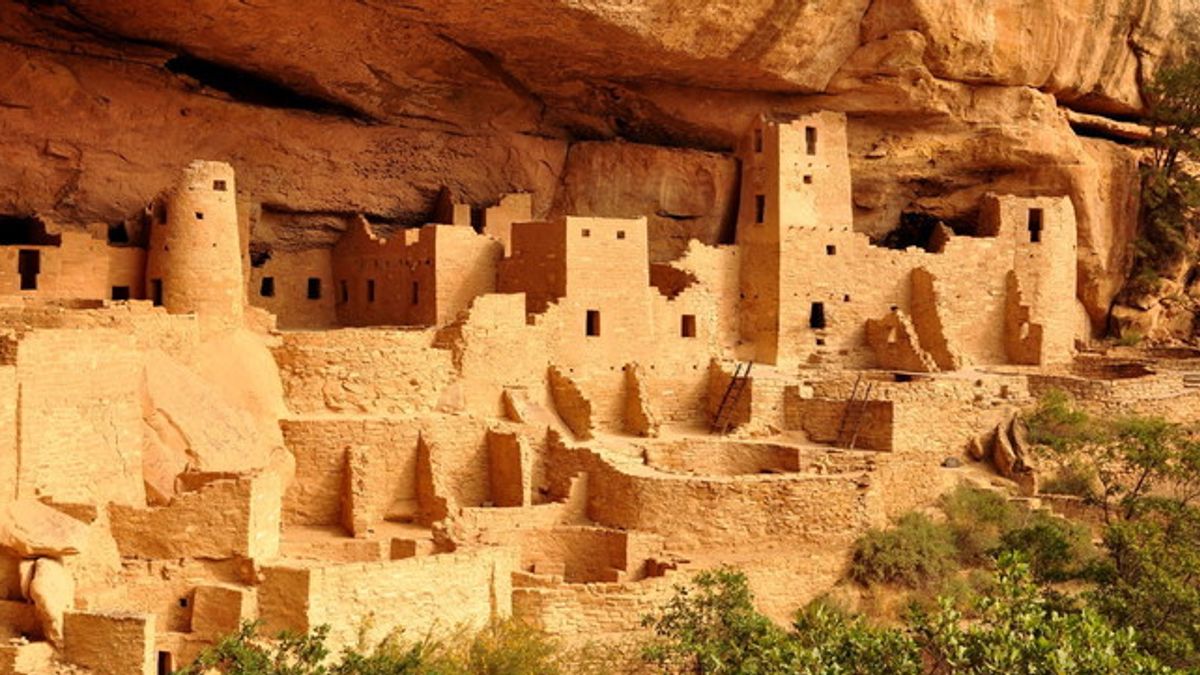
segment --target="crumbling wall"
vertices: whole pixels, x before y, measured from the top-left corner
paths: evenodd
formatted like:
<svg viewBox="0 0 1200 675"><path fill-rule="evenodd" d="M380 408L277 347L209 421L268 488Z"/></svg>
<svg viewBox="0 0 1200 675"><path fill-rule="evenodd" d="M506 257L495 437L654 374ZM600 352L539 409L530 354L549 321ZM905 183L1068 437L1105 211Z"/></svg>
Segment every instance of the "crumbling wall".
<svg viewBox="0 0 1200 675"><path fill-rule="evenodd" d="M640 618L657 612L671 596L677 580L665 577L634 582L577 584L538 575L518 574L513 591L513 615L537 629L566 640L597 641L621 640L644 634Z"/></svg>
<svg viewBox="0 0 1200 675"><path fill-rule="evenodd" d="M894 450L895 433L893 415L894 404L890 401L880 400L856 401L809 398L801 397L795 388L787 388L785 392L785 428L791 430L803 430L811 441L847 447L852 443L854 448L882 451Z"/></svg>
<svg viewBox="0 0 1200 675"><path fill-rule="evenodd" d="M932 356L921 347L917 331L909 317L899 310L894 310L880 319L868 319L866 326L866 340L873 350L877 364L880 368L914 372L937 372L938 365Z"/></svg>
<svg viewBox="0 0 1200 675"><path fill-rule="evenodd" d="M552 399L559 416L576 437L584 440L592 438L593 421L592 416L593 409L591 401L585 396L576 382L565 374L556 366L551 366L548 371L548 380Z"/></svg>
<svg viewBox="0 0 1200 675"><path fill-rule="evenodd" d="M916 268L911 271L912 297L912 324L918 336L920 346L935 362L939 370L946 371L958 370L962 365L962 359L946 338L942 317L947 313L942 305L937 278L923 268Z"/></svg>

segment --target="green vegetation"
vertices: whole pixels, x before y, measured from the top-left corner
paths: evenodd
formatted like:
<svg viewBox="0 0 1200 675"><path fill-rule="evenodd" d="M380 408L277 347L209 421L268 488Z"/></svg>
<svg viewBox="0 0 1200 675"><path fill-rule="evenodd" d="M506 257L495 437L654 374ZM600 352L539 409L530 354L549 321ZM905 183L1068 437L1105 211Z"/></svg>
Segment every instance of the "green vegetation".
<svg viewBox="0 0 1200 675"><path fill-rule="evenodd" d="M956 551L952 534L948 529L921 513L910 513L901 518L895 528L870 531L857 542L852 558L851 577L864 585L880 582L896 583L915 588L929 586L944 579L955 567Z"/></svg>

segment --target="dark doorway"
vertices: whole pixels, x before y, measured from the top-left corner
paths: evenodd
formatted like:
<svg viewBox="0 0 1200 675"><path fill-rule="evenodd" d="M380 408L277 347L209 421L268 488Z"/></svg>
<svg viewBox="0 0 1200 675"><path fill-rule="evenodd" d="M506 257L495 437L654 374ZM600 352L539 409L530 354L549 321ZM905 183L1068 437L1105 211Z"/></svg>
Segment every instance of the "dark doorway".
<svg viewBox="0 0 1200 675"><path fill-rule="evenodd" d="M817 128L809 126L805 128L806 151L808 155L817 155L817 145L818 135Z"/></svg>
<svg viewBox="0 0 1200 675"><path fill-rule="evenodd" d="M755 195L755 223L765 223L766 207L765 195Z"/></svg>
<svg viewBox="0 0 1200 675"><path fill-rule="evenodd" d="M316 300L321 298L321 280L318 278L308 278L307 283L307 298L311 300Z"/></svg>
<svg viewBox="0 0 1200 675"><path fill-rule="evenodd" d="M824 306L823 302L814 302L811 304L810 317L810 328L817 329L822 329L826 328L826 320Z"/></svg>
<svg viewBox="0 0 1200 675"><path fill-rule="evenodd" d="M413 280L411 287L411 304L415 305L419 303L420 291L419 282Z"/></svg>
<svg viewBox="0 0 1200 675"><path fill-rule="evenodd" d="M163 288L163 281L160 279L153 279L151 283L152 287L152 302L154 306L163 306L163 297L164 293Z"/></svg>
<svg viewBox="0 0 1200 675"><path fill-rule="evenodd" d="M685 338L692 338L696 337L696 316L692 314L684 314L681 318L681 336Z"/></svg>
<svg viewBox="0 0 1200 675"><path fill-rule="evenodd" d="M375 302L375 291L376 287L374 279L367 279L367 301L371 303Z"/></svg>
<svg viewBox="0 0 1200 675"><path fill-rule="evenodd" d="M586 336L600 336L600 312L597 310L587 310L586 319Z"/></svg>
<svg viewBox="0 0 1200 675"><path fill-rule="evenodd" d="M130 286L113 286L111 289L111 299L115 301L125 301L131 298Z"/></svg>
<svg viewBox="0 0 1200 675"><path fill-rule="evenodd" d="M275 293L275 282L273 277L269 276L261 277L260 286L260 297L274 297Z"/></svg>
<svg viewBox="0 0 1200 675"><path fill-rule="evenodd" d="M173 655L169 652L163 651L159 651L157 661L157 671L158 675L170 675L174 672L173 661Z"/></svg>
<svg viewBox="0 0 1200 675"><path fill-rule="evenodd" d="M20 276L20 290L34 290L38 289L37 278L40 272L40 250L21 249L18 254L18 272Z"/></svg>
<svg viewBox="0 0 1200 675"><path fill-rule="evenodd" d="M1031 243L1040 243L1041 236L1041 232L1043 228L1044 213L1043 209L1037 208L1029 209L1028 220L1028 229Z"/></svg>

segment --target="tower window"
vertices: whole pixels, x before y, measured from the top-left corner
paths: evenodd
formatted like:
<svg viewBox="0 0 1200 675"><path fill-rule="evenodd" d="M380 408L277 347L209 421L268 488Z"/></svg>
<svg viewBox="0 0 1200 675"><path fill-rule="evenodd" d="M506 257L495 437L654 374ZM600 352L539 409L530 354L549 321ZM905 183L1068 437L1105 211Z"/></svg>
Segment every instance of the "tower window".
<svg viewBox="0 0 1200 675"><path fill-rule="evenodd" d="M116 223L108 227L107 238L108 243L113 244L126 244L130 242L128 231L124 223Z"/></svg>
<svg viewBox="0 0 1200 675"><path fill-rule="evenodd" d="M164 303L164 292L162 279L152 279L151 284L151 294L152 304L155 306L162 306Z"/></svg>
<svg viewBox="0 0 1200 675"><path fill-rule="evenodd" d="M195 211L195 216L196 220L203 220L204 218L204 213L202 212L197 211L196 213Z"/></svg>
<svg viewBox="0 0 1200 675"><path fill-rule="evenodd" d="M111 289L111 299L115 301L120 301L129 300L131 297L131 291L129 286L113 286Z"/></svg>
<svg viewBox="0 0 1200 675"><path fill-rule="evenodd" d="M817 144L818 136L816 127L808 126L805 129L805 134L806 150L807 154L811 156L817 154Z"/></svg>
<svg viewBox="0 0 1200 675"><path fill-rule="evenodd" d="M38 287L37 279L40 272L40 251L29 249L21 249L18 254L18 272L20 276L20 290L36 290Z"/></svg>
<svg viewBox="0 0 1200 675"><path fill-rule="evenodd" d="M753 145L755 154L763 152L764 146L763 130L760 128L755 128L753 134L754 138Z"/></svg>
<svg viewBox="0 0 1200 675"><path fill-rule="evenodd" d="M755 195L755 222L760 224L765 222L765 216L766 206L765 195Z"/></svg>
<svg viewBox="0 0 1200 675"><path fill-rule="evenodd" d="M420 291L419 282L413 281L411 285L411 304L419 304L419 299Z"/></svg>
<svg viewBox="0 0 1200 675"><path fill-rule="evenodd" d="M825 249L827 255L831 256L836 255L837 251L836 245L826 245Z"/></svg>
<svg viewBox="0 0 1200 675"><path fill-rule="evenodd" d="M348 284L346 280L341 280L339 284L340 295L340 299L341 303L346 303L349 301L349 297Z"/></svg>
<svg viewBox="0 0 1200 675"><path fill-rule="evenodd" d="M813 176L811 175L804 175L803 178L803 183L806 184L812 184L813 182Z"/></svg>
<svg viewBox="0 0 1200 675"><path fill-rule="evenodd" d="M620 240L622 240L626 238L626 232L623 230L619 230L616 234L616 238Z"/></svg>
<svg viewBox="0 0 1200 675"><path fill-rule="evenodd" d="M581 236L585 238L589 238L591 234L590 229L584 228L581 232Z"/></svg>
<svg viewBox="0 0 1200 675"><path fill-rule="evenodd" d="M813 329L822 329L826 328L826 321L824 304L821 302L814 302L811 304L809 325Z"/></svg>
<svg viewBox="0 0 1200 675"><path fill-rule="evenodd" d="M1044 211L1040 208L1030 208L1028 214L1028 230L1031 243L1039 243L1041 239L1041 234L1044 223Z"/></svg>
<svg viewBox="0 0 1200 675"><path fill-rule="evenodd" d="M227 181L218 179L213 181L213 190L222 192L227 191Z"/></svg>
<svg viewBox="0 0 1200 675"><path fill-rule="evenodd" d="M692 338L696 337L696 316L692 314L684 314L681 318L681 336L685 338Z"/></svg>
<svg viewBox="0 0 1200 675"><path fill-rule="evenodd" d="M375 302L375 288L376 288L374 279L367 279L367 301L371 303Z"/></svg>
<svg viewBox="0 0 1200 675"><path fill-rule="evenodd" d="M586 317L586 336L600 336L600 312L597 310L587 310Z"/></svg>
<svg viewBox="0 0 1200 675"><path fill-rule="evenodd" d="M307 281L307 298L311 300L317 300L321 298L322 294L321 282L320 278L310 277Z"/></svg>
<svg viewBox="0 0 1200 675"><path fill-rule="evenodd" d="M263 276L260 282L260 297L274 297L275 293L275 285L274 278L270 276Z"/></svg>

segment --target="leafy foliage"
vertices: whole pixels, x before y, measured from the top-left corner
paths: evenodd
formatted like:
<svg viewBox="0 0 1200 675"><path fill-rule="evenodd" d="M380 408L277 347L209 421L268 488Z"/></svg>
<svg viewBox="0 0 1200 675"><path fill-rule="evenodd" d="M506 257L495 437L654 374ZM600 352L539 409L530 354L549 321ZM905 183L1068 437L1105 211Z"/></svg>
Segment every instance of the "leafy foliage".
<svg viewBox="0 0 1200 675"><path fill-rule="evenodd" d="M922 513L909 513L902 517L894 528L868 531L855 545L850 573L851 578L865 585L878 582L899 583L913 588L927 586L942 579L955 568L956 552L951 532Z"/></svg>

